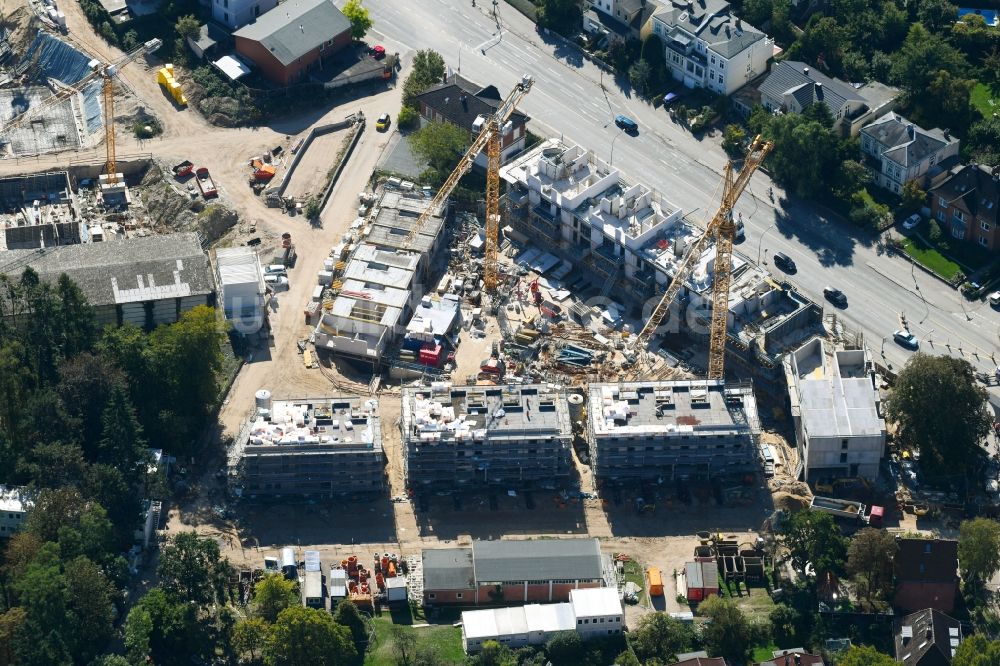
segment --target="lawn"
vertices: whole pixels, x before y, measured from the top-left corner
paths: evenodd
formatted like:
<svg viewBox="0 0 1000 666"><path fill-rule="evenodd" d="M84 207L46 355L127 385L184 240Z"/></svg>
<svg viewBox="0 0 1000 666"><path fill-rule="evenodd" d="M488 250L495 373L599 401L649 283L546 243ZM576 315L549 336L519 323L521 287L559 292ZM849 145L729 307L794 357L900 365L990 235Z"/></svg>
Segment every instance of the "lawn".
<svg viewBox="0 0 1000 666"><path fill-rule="evenodd" d="M986 118L992 117L993 113L997 111L1000 106L1000 90L994 89L983 83L977 83L973 89L971 95L971 104Z"/></svg>
<svg viewBox="0 0 1000 666"><path fill-rule="evenodd" d="M752 657L752 661L755 663L765 662L773 659L773 653L781 648L772 642L771 644L765 646L753 648Z"/></svg>
<svg viewBox="0 0 1000 666"><path fill-rule="evenodd" d="M624 577L626 582L633 582L640 588L639 599L639 603L644 605L648 599L646 588L645 573L643 568L637 561L630 560L624 563Z"/></svg>
<svg viewBox="0 0 1000 666"><path fill-rule="evenodd" d="M961 270L960 266L947 258L917 236L902 239L903 250L914 260L947 280L952 281Z"/></svg>
<svg viewBox="0 0 1000 666"><path fill-rule="evenodd" d="M462 664L465 659L461 639L461 629L450 624L433 624L429 626L414 626L407 622L412 619L408 614L405 619L407 623L398 624L407 632L411 632L416 638L416 648L427 645L436 651L436 663L445 664ZM364 662L364 666L396 666L398 660L393 645L392 627L394 626L392 616L387 613L372 619L375 632L375 641L366 654Z"/></svg>

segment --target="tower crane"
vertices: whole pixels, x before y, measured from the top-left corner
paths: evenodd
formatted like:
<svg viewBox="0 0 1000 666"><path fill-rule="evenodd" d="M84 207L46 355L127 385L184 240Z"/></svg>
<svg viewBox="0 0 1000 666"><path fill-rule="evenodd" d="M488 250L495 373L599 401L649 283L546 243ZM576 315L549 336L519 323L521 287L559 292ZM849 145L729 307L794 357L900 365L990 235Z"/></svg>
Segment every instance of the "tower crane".
<svg viewBox="0 0 1000 666"><path fill-rule="evenodd" d="M106 168L109 183L113 184L117 182L117 176L115 152L114 103L114 89L113 80L120 68L134 61L139 57L157 51L163 43L160 39L154 38L109 63L103 63L95 59L89 62L91 72L75 83L61 88L51 96L12 119L0 129L0 134L4 134L32 121L72 96L81 92L88 86L99 79L102 81L103 115L107 161Z"/></svg>
<svg viewBox="0 0 1000 666"><path fill-rule="evenodd" d="M772 142L762 140L759 134L751 144L739 173L735 175L732 162L727 163L723 175L723 189L720 206L703 234L689 249L669 286L633 343L640 348L647 345L654 331L660 324L709 243L714 239L716 244L716 254L713 266L713 278L708 379L724 379L725 348L727 331L728 302L732 263L732 251L735 229L733 210L737 201L747 185L751 176L774 146Z"/></svg>
<svg viewBox="0 0 1000 666"><path fill-rule="evenodd" d="M499 229L499 177L501 138L509 129L509 119L522 99L530 90L534 82L533 77L525 74L501 103L493 114L486 118L481 129L455 168L403 240L403 248L407 247L429 218L439 213L445 201L451 194L461 178L470 170L475 159L485 148L487 152L486 223L486 235L484 253L484 289L492 294L496 288L498 275L497 262L497 253Z"/></svg>

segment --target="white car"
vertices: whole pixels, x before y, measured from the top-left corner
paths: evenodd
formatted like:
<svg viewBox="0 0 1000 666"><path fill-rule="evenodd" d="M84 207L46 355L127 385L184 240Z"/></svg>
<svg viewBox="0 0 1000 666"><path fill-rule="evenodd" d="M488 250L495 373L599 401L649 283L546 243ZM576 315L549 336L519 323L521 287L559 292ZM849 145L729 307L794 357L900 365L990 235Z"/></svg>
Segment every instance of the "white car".
<svg viewBox="0 0 1000 666"><path fill-rule="evenodd" d="M996 307L1000 306L1000 291L995 291L988 296L988 302L992 307Z"/></svg>
<svg viewBox="0 0 1000 666"><path fill-rule="evenodd" d="M289 282L287 276L283 275L275 275L265 275L264 280L265 284L275 291L288 288Z"/></svg>
<svg viewBox="0 0 1000 666"><path fill-rule="evenodd" d="M907 218L902 224L903 229L907 230L911 230L917 226L918 226L922 219L919 214L915 213Z"/></svg>

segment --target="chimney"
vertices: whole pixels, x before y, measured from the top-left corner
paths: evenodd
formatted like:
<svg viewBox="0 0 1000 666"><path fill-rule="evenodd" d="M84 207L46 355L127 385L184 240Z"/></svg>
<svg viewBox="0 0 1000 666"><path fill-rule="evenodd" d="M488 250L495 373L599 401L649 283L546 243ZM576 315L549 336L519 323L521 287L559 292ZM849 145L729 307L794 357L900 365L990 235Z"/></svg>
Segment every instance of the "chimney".
<svg viewBox="0 0 1000 666"><path fill-rule="evenodd" d="M784 666L790 666L791 664L791 658L790 656L786 654L784 658Z"/></svg>
<svg viewBox="0 0 1000 666"><path fill-rule="evenodd" d="M460 98L460 101L464 110L468 110L467 103L467 98L466 94L463 93Z"/></svg>
<svg viewBox="0 0 1000 666"><path fill-rule="evenodd" d="M737 31L741 31L742 29L742 23L740 18L736 18L735 25Z"/></svg>
<svg viewBox="0 0 1000 666"><path fill-rule="evenodd" d="M810 72L810 68L808 67L804 67L803 70L803 74L807 77L808 77Z"/></svg>
<svg viewBox="0 0 1000 666"><path fill-rule="evenodd" d="M994 182L1000 182L1000 166L994 166L991 171L992 177Z"/></svg>
<svg viewBox="0 0 1000 666"><path fill-rule="evenodd" d="M909 138L913 139L915 135L915 131L914 127L912 123L908 123L906 127L906 131Z"/></svg>
<svg viewBox="0 0 1000 666"><path fill-rule="evenodd" d="M949 141L951 137L950 133L950 129L946 128L943 131L944 138Z"/></svg>

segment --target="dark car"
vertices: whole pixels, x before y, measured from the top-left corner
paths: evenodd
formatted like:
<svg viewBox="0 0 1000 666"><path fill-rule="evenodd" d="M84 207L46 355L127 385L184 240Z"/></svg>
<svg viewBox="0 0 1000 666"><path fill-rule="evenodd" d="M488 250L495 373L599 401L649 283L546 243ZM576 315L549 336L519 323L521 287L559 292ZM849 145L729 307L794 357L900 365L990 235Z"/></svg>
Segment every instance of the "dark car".
<svg viewBox="0 0 1000 666"><path fill-rule="evenodd" d="M823 293L825 298L838 307L847 307L847 299L845 294L838 289L828 286L824 288Z"/></svg>
<svg viewBox="0 0 1000 666"><path fill-rule="evenodd" d="M615 117L615 122L616 126L629 133L634 133L638 132L638 124L632 119L624 115L620 114Z"/></svg>
<svg viewBox="0 0 1000 666"><path fill-rule="evenodd" d="M778 252L773 255L773 260L775 265L787 273L796 273L796 266L793 260L785 254L781 252Z"/></svg>
<svg viewBox="0 0 1000 666"><path fill-rule="evenodd" d="M909 330L903 329L894 331L893 336L894 341L902 346L915 351L919 346L919 342L916 336L912 334Z"/></svg>

